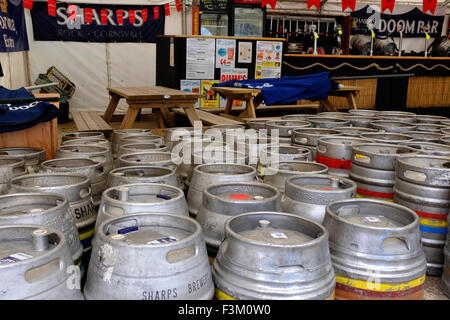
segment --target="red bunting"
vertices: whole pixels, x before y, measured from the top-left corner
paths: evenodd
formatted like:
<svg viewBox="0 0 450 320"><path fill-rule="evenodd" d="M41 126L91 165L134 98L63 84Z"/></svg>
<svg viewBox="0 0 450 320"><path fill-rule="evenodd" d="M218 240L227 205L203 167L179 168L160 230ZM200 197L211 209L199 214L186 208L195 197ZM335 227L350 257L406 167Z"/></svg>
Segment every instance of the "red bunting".
<svg viewBox="0 0 450 320"><path fill-rule="evenodd" d="M315 6L318 11L320 8L320 0L307 0L307 6L309 10L312 6Z"/></svg>
<svg viewBox="0 0 450 320"><path fill-rule="evenodd" d="M51 16L55 17L56 15L56 0L48 0L48 14Z"/></svg>
<svg viewBox="0 0 450 320"><path fill-rule="evenodd" d="M130 22L131 23L135 23L136 21L136 14L134 10L128 10L128 19Z"/></svg>
<svg viewBox="0 0 450 320"><path fill-rule="evenodd" d="M159 19L159 6L158 8L157 6L153 8L154 18L155 20Z"/></svg>
<svg viewBox="0 0 450 320"><path fill-rule="evenodd" d="M130 10L128 11L129 13L129 20L130 24L134 24L135 22L135 10Z"/></svg>
<svg viewBox="0 0 450 320"><path fill-rule="evenodd" d="M107 17L108 11L103 9L100 11L101 17L101 24L103 25L107 24Z"/></svg>
<svg viewBox="0 0 450 320"><path fill-rule="evenodd" d="M93 9L91 8L84 8L84 18L86 23L92 23L92 21Z"/></svg>
<svg viewBox="0 0 450 320"><path fill-rule="evenodd" d="M182 10L180 2L180 0L176 0L176 8L179 13L181 10Z"/></svg>
<svg viewBox="0 0 450 320"><path fill-rule="evenodd" d="M382 14L386 9L389 9L392 14L394 9L395 0L381 0L381 10Z"/></svg>
<svg viewBox="0 0 450 320"><path fill-rule="evenodd" d="M68 16L69 20L76 21L76 19L77 7L74 5L68 5Z"/></svg>
<svg viewBox="0 0 450 320"><path fill-rule="evenodd" d="M437 0L423 0L423 13L426 14L429 9L431 13L433 15L434 15L437 3Z"/></svg>
<svg viewBox="0 0 450 320"><path fill-rule="evenodd" d="M146 22L148 18L148 13L146 8L144 8L144 10L143 8L141 12L142 14L142 18L144 22Z"/></svg>
<svg viewBox="0 0 450 320"><path fill-rule="evenodd" d="M271 9L275 9L275 8L277 1L278 0L261 0L261 7L265 7L267 4L271 4L269 5L273 8Z"/></svg>
<svg viewBox="0 0 450 320"><path fill-rule="evenodd" d="M118 24L121 25L123 24L123 11L121 10L116 10L116 15Z"/></svg>
<svg viewBox="0 0 450 320"><path fill-rule="evenodd" d="M343 12L346 8L350 8L352 12L353 11L355 10L355 8L356 0L342 0L342 10Z"/></svg>
<svg viewBox="0 0 450 320"><path fill-rule="evenodd" d="M170 7L168 3L166 3L165 5L164 3L165 15L168 16L170 15Z"/></svg>
<svg viewBox="0 0 450 320"><path fill-rule="evenodd" d="M27 9L31 10L33 5L33 0L24 0L23 2L23 6L26 10Z"/></svg>

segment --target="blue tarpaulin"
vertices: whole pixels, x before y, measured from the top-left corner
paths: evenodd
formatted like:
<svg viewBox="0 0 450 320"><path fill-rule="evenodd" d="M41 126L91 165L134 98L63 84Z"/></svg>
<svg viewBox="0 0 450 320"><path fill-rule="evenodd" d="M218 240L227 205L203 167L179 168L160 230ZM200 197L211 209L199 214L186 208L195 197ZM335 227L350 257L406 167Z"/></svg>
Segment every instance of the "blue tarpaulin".
<svg viewBox="0 0 450 320"><path fill-rule="evenodd" d="M304 99L315 101L318 100L327 99L328 95L328 91L335 88L336 84L329 79L329 72L322 72L313 74L301 76L287 76L279 78L256 79L239 81L233 80L215 84L212 86L229 87L252 88L260 89L266 105L280 104L285 104Z"/></svg>
<svg viewBox="0 0 450 320"><path fill-rule="evenodd" d="M11 104L0 104L0 133L21 130L31 127L41 122L45 122L53 119L57 116L58 108L51 103L39 101L29 103ZM33 98L34 96L24 88L22 88L15 90L11 90L1 87L0 88L0 99L25 98Z"/></svg>

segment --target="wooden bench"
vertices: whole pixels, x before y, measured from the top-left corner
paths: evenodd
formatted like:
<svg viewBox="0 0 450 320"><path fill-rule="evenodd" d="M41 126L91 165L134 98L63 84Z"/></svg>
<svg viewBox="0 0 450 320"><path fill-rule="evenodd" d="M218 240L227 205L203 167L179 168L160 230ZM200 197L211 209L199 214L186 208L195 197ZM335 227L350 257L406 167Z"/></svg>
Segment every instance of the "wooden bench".
<svg viewBox="0 0 450 320"><path fill-rule="evenodd" d="M356 95L360 92L362 88L360 87L351 86L347 86L345 87L329 91L328 96L344 97L346 98L348 103L349 109L355 109L356 111L357 107L355 99ZM320 111L324 111L324 109L328 111L334 111L334 112L338 111L336 107L330 102L328 98L325 100L320 100Z"/></svg>
<svg viewBox="0 0 450 320"><path fill-rule="evenodd" d="M244 122L231 119L227 118L204 111L200 110L197 109L196 112L198 116L202 122L208 125L225 124L244 124ZM176 113L181 115L186 116L185 110L181 108L173 108L175 109L171 109Z"/></svg>
<svg viewBox="0 0 450 320"><path fill-rule="evenodd" d="M71 112L74 121L77 127L78 131L91 131L102 132L108 134L112 133L113 129L102 117L101 115L93 111L82 111L80 112Z"/></svg>

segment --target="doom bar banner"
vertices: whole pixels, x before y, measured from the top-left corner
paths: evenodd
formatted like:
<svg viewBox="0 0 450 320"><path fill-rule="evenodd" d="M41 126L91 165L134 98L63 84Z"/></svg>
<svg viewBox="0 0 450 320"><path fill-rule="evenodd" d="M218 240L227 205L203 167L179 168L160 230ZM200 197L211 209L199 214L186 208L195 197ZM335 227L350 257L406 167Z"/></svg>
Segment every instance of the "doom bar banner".
<svg viewBox="0 0 450 320"><path fill-rule="evenodd" d="M64 3L58 3L56 10L56 17L48 16L47 2L35 2L31 13L34 35L34 40L49 41L108 42L140 42L155 43L157 35L164 35L164 25L165 15L160 15L158 19L154 19L153 13L156 6L120 5L79 4L73 5L76 9L75 20L69 19L68 5ZM92 8L92 22L88 23L85 19L85 8ZM147 19L145 22L142 16L142 9L147 9ZM130 22L129 11L134 11L134 21ZM123 14L118 18L116 14L117 10L122 11ZM103 25L101 11L106 14L103 18ZM163 6L158 6L161 12L164 8Z"/></svg>

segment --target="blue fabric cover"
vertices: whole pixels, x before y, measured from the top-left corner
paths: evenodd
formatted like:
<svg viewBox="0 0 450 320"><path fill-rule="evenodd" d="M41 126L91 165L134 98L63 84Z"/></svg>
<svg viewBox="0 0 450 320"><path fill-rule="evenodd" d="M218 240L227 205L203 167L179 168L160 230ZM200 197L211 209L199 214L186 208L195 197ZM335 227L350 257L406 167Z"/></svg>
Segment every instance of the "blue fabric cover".
<svg viewBox="0 0 450 320"><path fill-rule="evenodd" d="M260 88L266 105L280 104L285 104L304 99L315 101L325 99L328 97L328 91L336 87L336 83L330 81L329 76L329 72L323 72L301 76L287 76L279 78L256 79L239 81L233 80L215 84L213 86L221 87Z"/></svg>
<svg viewBox="0 0 450 320"><path fill-rule="evenodd" d="M21 130L31 127L41 122L45 122L53 119L57 116L58 108L52 104L47 102L41 102L37 101L32 103L10 104L6 104L0 105L0 133ZM11 90L1 87L0 88L0 99L17 98L22 98L35 97L24 88L22 88L15 90Z"/></svg>

